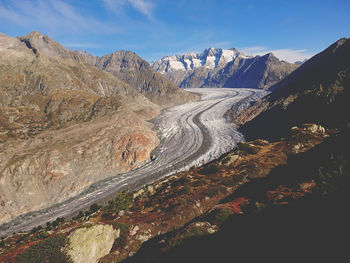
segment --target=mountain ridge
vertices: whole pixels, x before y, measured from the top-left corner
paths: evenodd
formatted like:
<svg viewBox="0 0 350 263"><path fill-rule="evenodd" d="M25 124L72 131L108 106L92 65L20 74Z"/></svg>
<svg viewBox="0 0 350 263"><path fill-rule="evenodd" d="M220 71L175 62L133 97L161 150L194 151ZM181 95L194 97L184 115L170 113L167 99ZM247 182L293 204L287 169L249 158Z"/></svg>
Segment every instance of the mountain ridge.
<svg viewBox="0 0 350 263"><path fill-rule="evenodd" d="M271 53L261 56L248 56L234 48L228 49L221 49L207 48L201 54L191 53L187 53L183 55L166 56L159 60L152 63L152 67L157 71L182 88L207 87L248 88L256 88L267 89L281 80L298 67L298 65L279 60Z"/></svg>
<svg viewBox="0 0 350 263"><path fill-rule="evenodd" d="M134 52L122 50L108 54L96 59L94 65L98 68L111 73L118 78L128 83L151 101L162 106L173 106L180 103L188 102L194 100L196 96L180 89L167 79L153 70L149 63L141 58Z"/></svg>
<svg viewBox="0 0 350 263"><path fill-rule="evenodd" d="M350 87L350 38L342 38L337 41L324 50L308 60L281 82L271 87L273 92L250 109L248 110L252 113L251 120L243 125L242 129L250 139L259 136L271 139L286 133L292 125L299 125L306 122L316 122L327 127L337 127L341 124L348 122L349 118L347 114L349 107L348 103ZM272 128L274 123L279 123L278 127ZM253 131L259 129L259 135ZM256 118L252 118L255 114Z"/></svg>

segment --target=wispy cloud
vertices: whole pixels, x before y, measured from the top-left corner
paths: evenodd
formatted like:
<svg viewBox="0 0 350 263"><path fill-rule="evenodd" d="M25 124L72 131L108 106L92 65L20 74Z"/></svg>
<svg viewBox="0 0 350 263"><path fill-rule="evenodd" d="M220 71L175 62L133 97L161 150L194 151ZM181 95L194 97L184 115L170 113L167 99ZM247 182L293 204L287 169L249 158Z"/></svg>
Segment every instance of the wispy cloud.
<svg viewBox="0 0 350 263"><path fill-rule="evenodd" d="M35 28L46 31L54 32L73 33L85 33L89 32L101 34L116 32L116 27L112 27L109 22L101 21L88 14L83 14L73 6L61 0L31 0L33 1L25 0L11 0L4 4L0 3L0 20L4 20L31 30Z"/></svg>
<svg viewBox="0 0 350 263"><path fill-rule="evenodd" d="M245 47L240 49L240 50L248 55L264 55L271 52L277 57L282 60L289 61L287 62L293 63L297 61L302 61L306 59L308 59L314 55L307 50L305 49L270 49L266 47L262 46L256 46L252 47Z"/></svg>
<svg viewBox="0 0 350 263"><path fill-rule="evenodd" d="M123 6L128 4L130 5L137 10L150 19L153 19L153 13L154 5L151 1L145 0L104 0L104 2L107 8L112 11L118 14L120 14Z"/></svg>

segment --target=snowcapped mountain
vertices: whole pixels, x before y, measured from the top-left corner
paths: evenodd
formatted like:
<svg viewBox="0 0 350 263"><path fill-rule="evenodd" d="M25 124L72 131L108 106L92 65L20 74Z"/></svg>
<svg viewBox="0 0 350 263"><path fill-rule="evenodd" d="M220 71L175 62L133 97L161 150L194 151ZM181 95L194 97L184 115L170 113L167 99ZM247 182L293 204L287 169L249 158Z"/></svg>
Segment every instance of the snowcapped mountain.
<svg viewBox="0 0 350 263"><path fill-rule="evenodd" d="M234 48L228 49L223 49L207 48L201 54L191 53L187 53L182 55L166 56L160 60L153 62L152 67L158 72L162 74L167 78L182 88L205 87L231 87L254 88L261 88L266 89L281 80L294 70L298 65L291 64L278 59L271 53L264 56L258 56L254 57L246 55Z"/></svg>
<svg viewBox="0 0 350 263"><path fill-rule="evenodd" d="M207 48L200 54L192 53L188 53L181 55L167 56L153 63L152 65L155 70L160 73L165 73L180 70L186 71L187 70L193 70L197 68L203 67L209 69L221 68L230 62L234 60L239 56L243 57L244 55L234 48L226 50L227 49L221 49Z"/></svg>

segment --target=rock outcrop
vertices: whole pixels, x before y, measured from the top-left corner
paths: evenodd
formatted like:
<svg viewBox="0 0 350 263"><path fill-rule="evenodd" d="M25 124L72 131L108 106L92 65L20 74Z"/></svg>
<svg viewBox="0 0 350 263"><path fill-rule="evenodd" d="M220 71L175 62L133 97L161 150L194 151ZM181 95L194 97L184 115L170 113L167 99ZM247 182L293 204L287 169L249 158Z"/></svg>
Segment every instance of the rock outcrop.
<svg viewBox="0 0 350 263"><path fill-rule="evenodd" d="M69 244L65 249L67 253L70 257L74 263L96 263L101 258L109 253L113 245L115 239L120 237L119 236L120 231L114 230L111 225L95 225L95 226L79 228L71 233L68 238Z"/></svg>
<svg viewBox="0 0 350 263"><path fill-rule="evenodd" d="M180 89L170 81L154 70L148 62L139 57L136 53L127 51L119 51L109 54L95 60L95 66L105 71L110 72L120 79L128 83L151 101L162 106L173 106L182 103L192 101L199 98L193 94Z"/></svg>
<svg viewBox="0 0 350 263"><path fill-rule="evenodd" d="M200 54L191 53L182 55L167 56L151 64L154 69L178 85L183 88L213 87L222 88L220 87L233 88L255 88L266 89L283 79L291 72L298 67L298 65L285 62L278 59L271 53L261 56L247 56L234 48L229 50L221 49L208 48Z"/></svg>

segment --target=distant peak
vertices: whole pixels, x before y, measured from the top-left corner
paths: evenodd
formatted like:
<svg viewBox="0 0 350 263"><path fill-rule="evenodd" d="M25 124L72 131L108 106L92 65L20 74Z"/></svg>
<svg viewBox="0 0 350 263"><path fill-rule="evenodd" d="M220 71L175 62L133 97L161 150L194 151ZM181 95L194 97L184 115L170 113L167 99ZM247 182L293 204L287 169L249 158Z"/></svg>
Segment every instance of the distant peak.
<svg viewBox="0 0 350 263"><path fill-rule="evenodd" d="M336 43L340 45L344 44L348 39L349 38L344 38L346 37L339 39Z"/></svg>
<svg viewBox="0 0 350 263"><path fill-rule="evenodd" d="M18 37L20 40L25 41L33 41L37 43L44 42L46 44L48 44L50 41L53 42L47 35L43 35L43 34L37 31L33 31L28 34L23 36Z"/></svg>
<svg viewBox="0 0 350 263"><path fill-rule="evenodd" d="M349 40L348 38L342 38L337 41L331 46L332 50L333 53L341 46Z"/></svg>
<svg viewBox="0 0 350 263"><path fill-rule="evenodd" d="M38 31L33 31L28 34L21 37L19 38L25 38L29 39L38 38L46 38L44 37L49 38L45 35L44 35Z"/></svg>
<svg viewBox="0 0 350 263"><path fill-rule="evenodd" d="M202 54L206 56L210 55L214 55L218 49L212 48L214 47L208 47L210 48L206 48L203 52Z"/></svg>
<svg viewBox="0 0 350 263"><path fill-rule="evenodd" d="M43 36L44 35L40 32L35 30L31 32L27 35L39 35Z"/></svg>
<svg viewBox="0 0 350 263"><path fill-rule="evenodd" d="M264 55L265 58L265 56L269 59L279 59L271 52L268 53Z"/></svg>
<svg viewBox="0 0 350 263"><path fill-rule="evenodd" d="M32 31L32 32L26 35L18 37L19 40L25 43L28 48L32 49L35 54L39 54L40 53L44 54L49 57L59 56L64 57L69 57L68 51L61 45L59 43L45 35L37 31Z"/></svg>

